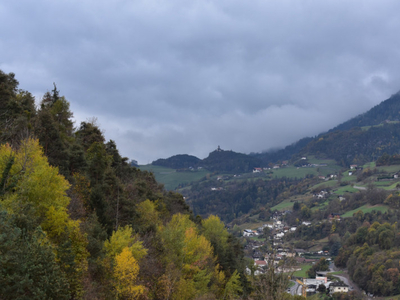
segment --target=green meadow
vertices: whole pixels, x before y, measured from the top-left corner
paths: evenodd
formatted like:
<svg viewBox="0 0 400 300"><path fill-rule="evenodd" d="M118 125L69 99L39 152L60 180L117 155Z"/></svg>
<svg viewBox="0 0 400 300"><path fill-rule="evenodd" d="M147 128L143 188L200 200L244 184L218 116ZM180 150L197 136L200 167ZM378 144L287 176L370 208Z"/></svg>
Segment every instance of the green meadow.
<svg viewBox="0 0 400 300"><path fill-rule="evenodd" d="M383 213L389 210L388 206L384 205L376 205L372 206L368 204L367 204L353 210L349 211L342 215L343 218L352 217L354 213L355 213L361 210L364 214L367 213L372 212L373 210L377 211L381 211Z"/></svg>
<svg viewBox="0 0 400 300"><path fill-rule="evenodd" d="M155 166L150 164L148 165L143 165L139 166L140 170L144 171L148 171L153 173L157 181L163 184L167 190L174 190L181 184L185 184L197 181L209 174L209 171L204 169L192 171L179 172L174 169L159 166Z"/></svg>

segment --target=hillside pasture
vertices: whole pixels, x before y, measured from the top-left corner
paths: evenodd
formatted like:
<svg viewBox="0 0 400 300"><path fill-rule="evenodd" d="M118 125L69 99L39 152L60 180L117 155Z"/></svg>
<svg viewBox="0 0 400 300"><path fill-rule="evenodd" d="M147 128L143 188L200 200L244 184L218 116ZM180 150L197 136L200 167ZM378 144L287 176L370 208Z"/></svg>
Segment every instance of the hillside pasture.
<svg viewBox="0 0 400 300"><path fill-rule="evenodd" d="M388 166L382 166L376 167L378 171L384 172L387 173L396 173L400 171L400 165L390 165Z"/></svg>
<svg viewBox="0 0 400 300"><path fill-rule="evenodd" d="M281 177L294 178L305 178L307 174L308 175L311 175L318 176L318 174L316 170L316 168L306 167L299 167L289 166L284 168L274 169L273 172L272 177L283 178Z"/></svg>
<svg viewBox="0 0 400 300"><path fill-rule="evenodd" d="M388 206L384 205L376 205L372 206L372 205L367 204L353 210L347 212L340 217L345 218L352 217L354 213L355 213L361 210L364 214L367 213L372 212L373 210L377 211L381 211L383 213L389 210Z"/></svg>
<svg viewBox="0 0 400 300"><path fill-rule="evenodd" d="M284 201L272 207L271 206L271 211L277 210L279 211L292 210L293 206L293 202L291 202L288 200L284 200Z"/></svg>
<svg viewBox="0 0 400 300"><path fill-rule="evenodd" d="M308 162L312 164L327 164L328 166L331 165L336 165L336 164L335 160L331 159L323 159L317 158L314 156L308 156L307 159Z"/></svg>
<svg viewBox="0 0 400 300"><path fill-rule="evenodd" d="M336 180L327 180L329 181L324 181L313 186L311 189L324 188L328 188L328 187L330 188L335 187L338 183L338 181Z"/></svg>
<svg viewBox="0 0 400 300"><path fill-rule="evenodd" d="M296 270L293 274L293 276L304 278L308 278L308 276L307 272L310 268L311 270L312 264L304 264L300 266L301 268L301 270L297 271Z"/></svg>
<svg viewBox="0 0 400 300"><path fill-rule="evenodd" d="M160 166L155 166L150 164L148 165L142 165L138 168L143 171L148 171L153 173L155 177L158 182L164 184L166 190L174 190L181 184L186 184L192 182L197 181L209 174L209 171L204 169L192 171L187 171L179 172L173 169Z"/></svg>
<svg viewBox="0 0 400 300"><path fill-rule="evenodd" d="M363 169L369 169L367 168L371 169L374 169L376 167L376 163L374 162L369 162L363 165Z"/></svg>
<svg viewBox="0 0 400 300"><path fill-rule="evenodd" d="M273 169L272 179L273 178L275 177L280 178L284 177L291 178L304 178L308 175L320 176L318 175L326 176L330 174L334 174L340 170L340 167L339 167L335 165L329 166L329 165L325 167L300 167L290 166L277 169Z"/></svg>
<svg viewBox="0 0 400 300"><path fill-rule="evenodd" d="M347 186L343 186L337 189L334 193L334 194L341 195L345 194L346 193L355 193L359 191L358 189L354 188L350 185L345 185Z"/></svg>

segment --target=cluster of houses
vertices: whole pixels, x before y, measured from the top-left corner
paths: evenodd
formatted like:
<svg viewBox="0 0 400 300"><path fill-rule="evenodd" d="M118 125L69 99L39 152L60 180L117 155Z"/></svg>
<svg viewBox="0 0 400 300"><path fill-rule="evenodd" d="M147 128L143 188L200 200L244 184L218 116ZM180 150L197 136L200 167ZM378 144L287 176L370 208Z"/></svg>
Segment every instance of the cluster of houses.
<svg viewBox="0 0 400 300"><path fill-rule="evenodd" d="M278 169L282 167L286 167L288 165L288 161L282 161L282 163L280 164L275 164L274 166L270 167L264 167L260 168L262 167L255 168L253 169L253 173L261 173L261 172L273 169Z"/></svg>
<svg viewBox="0 0 400 300"><path fill-rule="evenodd" d="M271 267L275 268L277 272L291 273L301 269L299 265L306 263L314 263L318 260L305 258L303 254L310 254L324 256L330 255L328 251L319 251L315 253L306 252L304 249L293 249L283 248L281 240L287 233L296 231L297 228L288 226L282 220L282 216L286 212L275 212L273 216L273 224L264 224L256 230L248 229L243 230L243 237L254 237L264 234L264 229L268 227L271 233L270 238L272 240L273 250L265 252L261 251L263 243L254 239L249 239L246 248L252 252L252 258L254 262L253 271L255 275L263 274ZM348 292L349 287L341 282L331 281L323 274L317 274L316 279L303 279L303 286L309 294L317 291L319 286L323 284L330 293L341 292ZM340 220L340 214L332 214L328 217L330 221L336 220ZM302 225L309 226L312 222L303 222ZM250 275L252 271L248 267L246 272ZM291 261L290 265L282 262L287 262L288 257Z"/></svg>
<svg viewBox="0 0 400 300"><path fill-rule="evenodd" d="M329 278L325 276L327 272L317 272L316 277L314 278L305 278L303 281L303 287L306 288L306 292L309 293L315 293L317 292L320 285L324 285L326 289L327 291L328 289L331 294L336 293L345 293L349 292L349 286L340 281L331 281L327 279Z"/></svg>
<svg viewBox="0 0 400 300"><path fill-rule="evenodd" d="M273 216L272 215L273 223L274 224L264 224L256 230L246 229L242 232L244 237L248 237L261 235L265 232L264 231L265 228L269 228L273 234L274 244L276 247L278 239L278 241L282 239L286 233L296 231L297 227L295 226L289 227L291 226L286 226L282 220L281 222L281 216L291 211L286 211L284 212L275 212ZM307 223L312 224L309 222L304 222L302 223Z"/></svg>
<svg viewBox="0 0 400 300"><path fill-rule="evenodd" d="M329 195L329 193L327 191L323 190L318 193L314 193L313 196L314 198L321 199L327 198Z"/></svg>

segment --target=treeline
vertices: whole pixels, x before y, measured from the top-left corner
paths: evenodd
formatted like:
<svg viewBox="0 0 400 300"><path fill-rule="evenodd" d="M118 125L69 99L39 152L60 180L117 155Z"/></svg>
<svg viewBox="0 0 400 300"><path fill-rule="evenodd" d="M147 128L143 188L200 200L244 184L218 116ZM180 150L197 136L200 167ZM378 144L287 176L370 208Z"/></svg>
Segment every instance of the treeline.
<svg viewBox="0 0 400 300"><path fill-rule="evenodd" d="M213 180L195 183L189 189L181 190L195 213L205 217L211 214L218 214L224 222L229 222L236 218L248 213L252 210L256 210L265 207L271 207L290 196L299 193L305 192L311 183L308 179L299 179L282 178L267 180L260 179L248 180L231 180L224 182L222 179L217 181Z"/></svg>
<svg viewBox="0 0 400 300"><path fill-rule="evenodd" d="M192 167L194 168L201 167L213 172L242 173L252 172L254 168L261 167L261 160L252 156L232 151L226 151L219 148L218 149L210 153L208 157L202 160L194 156L186 155L176 155L166 159L159 159L151 163L154 165L162 166L176 169L184 169Z"/></svg>
<svg viewBox="0 0 400 300"><path fill-rule="evenodd" d="M44 95L39 107L35 106L34 98L29 92L18 89L18 82L12 73L8 74L0 71L0 290L0 298L5 299L235 299L249 295L252 291L244 274L244 265L242 248L238 241L229 234L218 217L212 216L206 219L195 218L181 195L166 191L155 180L151 173L141 171L129 165L128 160L120 155L114 141L106 141L101 130L94 121L82 122L78 127L74 127L68 101L60 95L56 87Z"/></svg>
<svg viewBox="0 0 400 300"><path fill-rule="evenodd" d="M361 165L366 162L376 160L385 153L390 155L397 154L400 146L400 123L386 123L378 127L372 127L367 130L364 130L358 127L343 131L336 131L321 135L308 144L301 152L300 155L315 155L319 157L335 159L342 166L347 167L351 164L357 164Z"/></svg>
<svg viewBox="0 0 400 300"><path fill-rule="evenodd" d="M197 157L185 154L180 154L182 155L176 155L166 159L159 159L157 160L152 162L152 165L162 166L174 169L186 169L191 167L194 168L199 166L201 162L201 160Z"/></svg>
<svg viewBox="0 0 400 300"><path fill-rule="evenodd" d="M245 173L252 172L255 167L261 167L261 160L252 156L232 151L217 150L212 152L211 152L207 158L203 159L202 164L206 169L212 172L216 171L217 172L240 173Z"/></svg>
<svg viewBox="0 0 400 300"><path fill-rule="evenodd" d="M396 165L400 164L400 154L388 155L390 154L384 153L381 157L380 156L376 162L376 166L391 165Z"/></svg>
<svg viewBox="0 0 400 300"><path fill-rule="evenodd" d="M400 92L398 92L390 97L390 98L384 101L374 107L367 112L356 117L351 119L348 121L339 125L331 130L329 131L332 132L339 130L342 131L352 129L350 128L358 127L378 125L387 120L394 121L399 121L400 101Z"/></svg>
<svg viewBox="0 0 400 300"><path fill-rule="evenodd" d="M351 164L362 164L369 161L374 161L385 153L390 155L394 154L398 154L399 144L399 132L400 91L394 95L368 111L328 131L313 138L304 138L295 143L277 151L270 151L253 155L263 161L263 163L273 163L284 160L289 160L296 161L300 156L314 155L325 158L333 158L340 164L347 167Z"/></svg>

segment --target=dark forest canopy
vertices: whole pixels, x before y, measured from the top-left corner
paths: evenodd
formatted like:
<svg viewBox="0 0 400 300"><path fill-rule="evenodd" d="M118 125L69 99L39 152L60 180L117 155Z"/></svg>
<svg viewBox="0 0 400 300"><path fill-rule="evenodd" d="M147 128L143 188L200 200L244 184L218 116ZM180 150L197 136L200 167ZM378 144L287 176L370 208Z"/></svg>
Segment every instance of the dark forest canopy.
<svg viewBox="0 0 400 300"><path fill-rule="evenodd" d="M176 155L166 159L159 159L155 161L152 162L152 165L162 166L175 169L186 169L191 167L193 168L198 166L201 162L201 160L197 157L185 154L179 154L181 155Z"/></svg>

